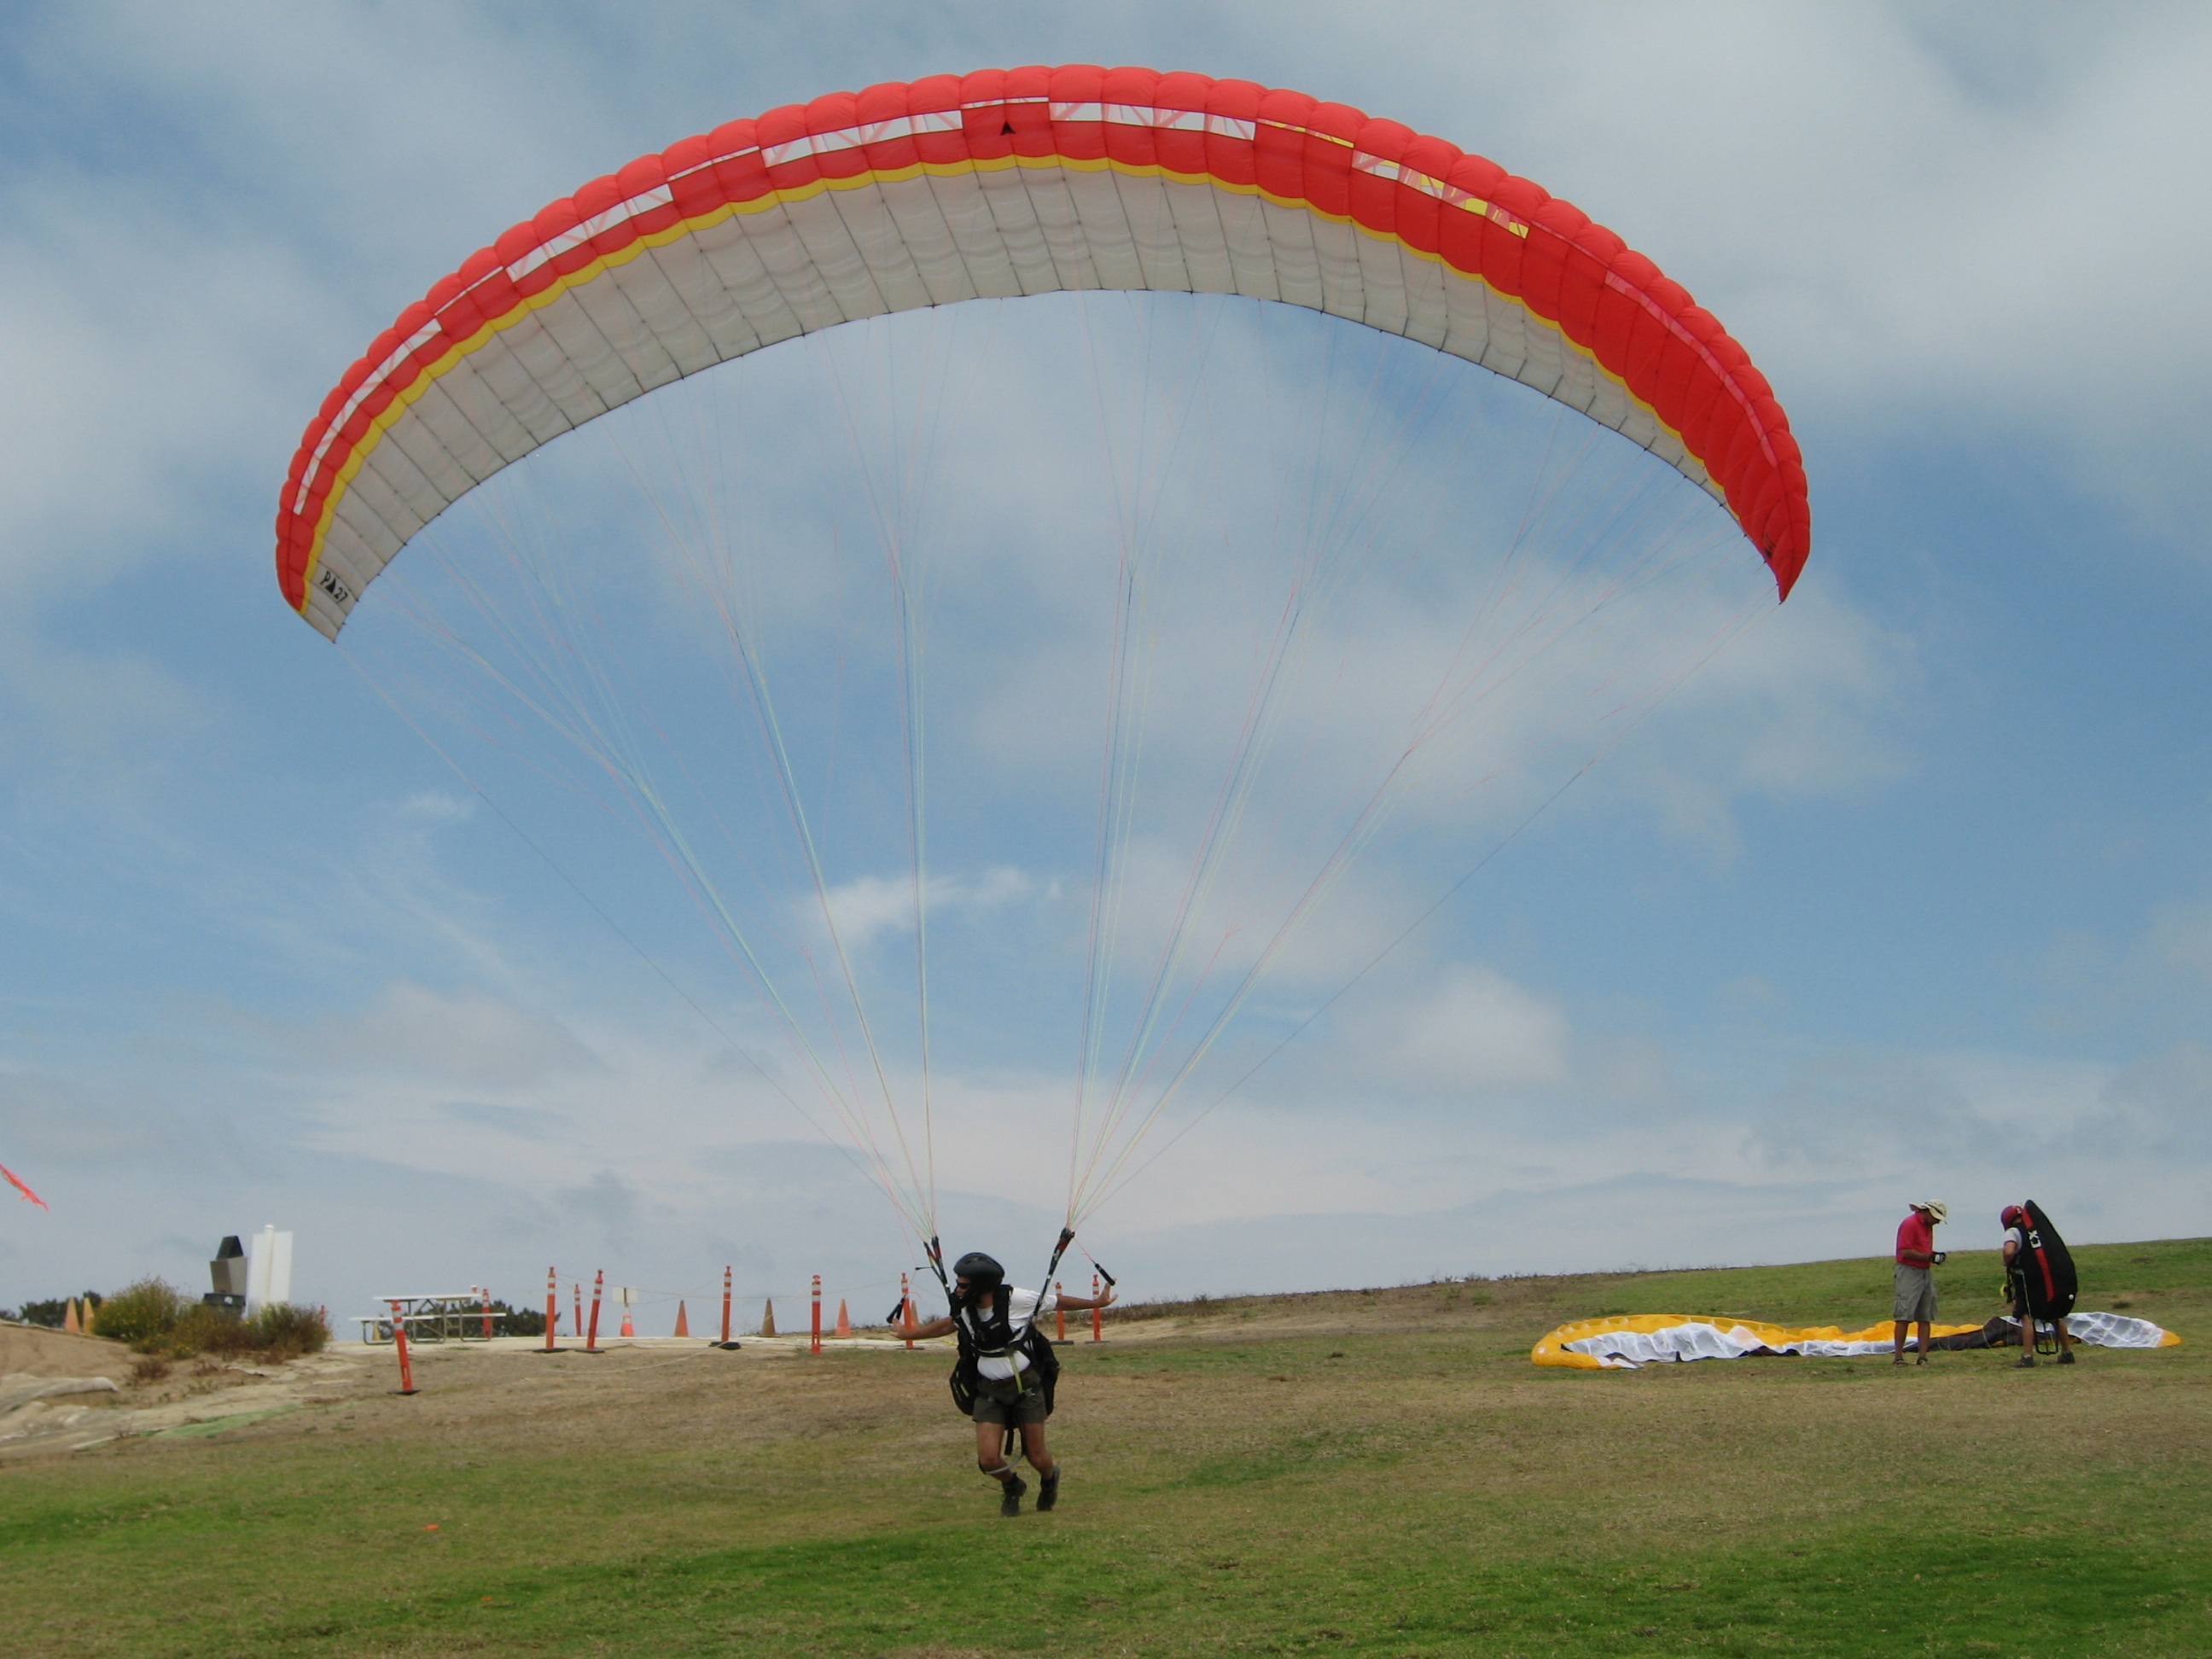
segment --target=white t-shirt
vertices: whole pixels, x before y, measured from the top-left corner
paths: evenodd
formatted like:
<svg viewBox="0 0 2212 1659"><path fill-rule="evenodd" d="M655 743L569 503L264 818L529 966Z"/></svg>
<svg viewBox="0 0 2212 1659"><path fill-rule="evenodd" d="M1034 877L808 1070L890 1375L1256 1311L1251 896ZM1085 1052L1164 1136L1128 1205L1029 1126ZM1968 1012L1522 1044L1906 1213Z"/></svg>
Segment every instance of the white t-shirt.
<svg viewBox="0 0 2212 1659"><path fill-rule="evenodd" d="M1055 1293L1047 1292L1040 1298L1037 1292L1012 1286L1003 1286L994 1294L1007 1297L1006 1307L1012 1332L1018 1338L1026 1324L1054 1310L1058 1304ZM1008 1381L1029 1368L1029 1358L1017 1348L1007 1356L981 1355L977 1360L978 1375L991 1381Z"/></svg>
<svg viewBox="0 0 2212 1659"><path fill-rule="evenodd" d="M2013 1227L2006 1230L2003 1241L2015 1245L2020 1252L2025 1252L2027 1249L2025 1231L2021 1227ZM2017 1253L2014 1258L2016 1264L2019 1259Z"/></svg>

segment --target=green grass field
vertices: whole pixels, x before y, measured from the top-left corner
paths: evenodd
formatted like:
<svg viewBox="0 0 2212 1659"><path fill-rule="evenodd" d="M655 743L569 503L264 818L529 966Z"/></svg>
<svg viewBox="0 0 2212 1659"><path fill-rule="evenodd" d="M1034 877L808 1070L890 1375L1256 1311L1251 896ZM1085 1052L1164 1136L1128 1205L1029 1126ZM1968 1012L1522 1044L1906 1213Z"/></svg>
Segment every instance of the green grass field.
<svg viewBox="0 0 2212 1659"><path fill-rule="evenodd" d="M641 1348L597 1360L475 1352L433 1358L414 1400L371 1392L212 1432L129 1441L63 1459L0 1466L0 1582L9 1651L27 1654L1485 1654L2206 1656L2212 1636L2212 1240L2082 1248L2084 1307L2126 1309L2181 1332L2185 1346L2014 1372L2004 1352L1958 1353L1901 1373L1883 1360L1752 1360L1597 1375L1531 1367L1528 1345L1558 1320L1614 1311L1735 1312L1790 1322L1869 1323L1887 1313L1888 1267L1878 1260L1675 1273L1491 1281L1194 1304L1121 1326L1119 1340L1070 1347L1054 1436L1069 1472L1060 1512L1002 1522L944 1387L944 1353L726 1354ZM1984 1317L1999 1274L1987 1254L1954 1255L1942 1274L1948 1318Z"/></svg>

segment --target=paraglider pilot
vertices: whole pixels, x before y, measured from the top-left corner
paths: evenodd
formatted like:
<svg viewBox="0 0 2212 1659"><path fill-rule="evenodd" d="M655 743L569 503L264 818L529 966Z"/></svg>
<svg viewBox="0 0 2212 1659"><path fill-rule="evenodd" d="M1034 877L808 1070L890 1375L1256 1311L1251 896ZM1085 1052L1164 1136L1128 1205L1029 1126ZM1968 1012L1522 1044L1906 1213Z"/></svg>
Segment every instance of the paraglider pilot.
<svg viewBox="0 0 2212 1659"><path fill-rule="evenodd" d="M1113 1286L1094 1299L1044 1294L1006 1285L1004 1267L987 1255L973 1251L955 1263L951 1313L945 1317L909 1328L902 1334L914 1340L953 1334L957 1337L959 1358L951 1381L954 1401L975 1423L977 1463L981 1472L1001 1483L1001 1516L1016 1516L1027 1486L1006 1455L1018 1427L1024 1456L1041 1479L1036 1508L1043 1512L1055 1506L1060 1472L1047 1445L1046 1420L1050 1413L1060 1364L1036 1321L1056 1307L1077 1311L1106 1307L1115 1300Z"/></svg>
<svg viewBox="0 0 2212 1659"><path fill-rule="evenodd" d="M1937 1313L1937 1298L1932 1268L1944 1259L1944 1253L1935 1250L1933 1228L1947 1219L1948 1206L1940 1201L1924 1200L1913 1202L1898 1231L1895 1248L1893 1364L1901 1367L1905 1364L1904 1351L1908 1324L1918 1323L1917 1364L1927 1364L1933 1322Z"/></svg>
<svg viewBox="0 0 2212 1659"><path fill-rule="evenodd" d="M2052 1325L2059 1347L2058 1364L2071 1365L2076 1363L2067 1320L2076 1294L2075 1271L2070 1255L2046 1218L2031 1199L2024 1205L2007 1205L2000 1215L2003 1228L2002 1258L2007 1277L2006 1292L2020 1327L2022 1353L2015 1366L2031 1369L2036 1363L2038 1322Z"/></svg>

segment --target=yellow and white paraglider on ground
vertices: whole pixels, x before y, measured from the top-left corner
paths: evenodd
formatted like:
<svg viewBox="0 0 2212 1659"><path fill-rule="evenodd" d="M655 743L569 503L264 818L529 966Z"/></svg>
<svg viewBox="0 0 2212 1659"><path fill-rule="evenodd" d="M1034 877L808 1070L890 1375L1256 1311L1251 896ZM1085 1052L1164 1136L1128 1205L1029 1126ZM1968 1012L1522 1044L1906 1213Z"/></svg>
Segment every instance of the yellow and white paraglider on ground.
<svg viewBox="0 0 2212 1659"><path fill-rule="evenodd" d="M1836 1326L1788 1327L1723 1315L1651 1314L1608 1316L1567 1322L1546 1334L1531 1350L1531 1361L1539 1365L1595 1370L1638 1369L1648 1364L1777 1356L1832 1358L1886 1354L1893 1348L1893 1327L1887 1322L1847 1332ZM2181 1337L2149 1322L2106 1312L2077 1312L2068 1316L2068 1329L2076 1342L2116 1349L2179 1346ZM1936 1324L1931 1333L1936 1341L1982 1335L1989 1328L1972 1324Z"/></svg>

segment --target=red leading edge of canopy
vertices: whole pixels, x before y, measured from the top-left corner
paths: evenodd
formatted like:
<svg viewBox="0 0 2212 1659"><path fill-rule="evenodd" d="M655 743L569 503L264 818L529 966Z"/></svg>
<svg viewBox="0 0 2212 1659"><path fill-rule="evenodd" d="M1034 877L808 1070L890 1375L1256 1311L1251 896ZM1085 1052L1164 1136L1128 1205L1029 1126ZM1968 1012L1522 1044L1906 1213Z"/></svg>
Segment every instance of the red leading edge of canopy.
<svg viewBox="0 0 2212 1659"><path fill-rule="evenodd" d="M1074 65L982 70L833 94L691 137L581 187L481 249L402 314L346 372L307 428L290 469L276 524L277 576L288 603L304 611L310 569L350 459L390 405L508 314L578 270L720 209L866 174L1020 160L1114 165L1216 182L1352 222L1479 279L1558 327L1680 439L1724 492L1729 510L1765 560L1785 600L1810 552L1810 514L1801 452L1767 381L1717 320L1648 259L1567 203L1443 139L1299 93L1193 74Z"/></svg>

